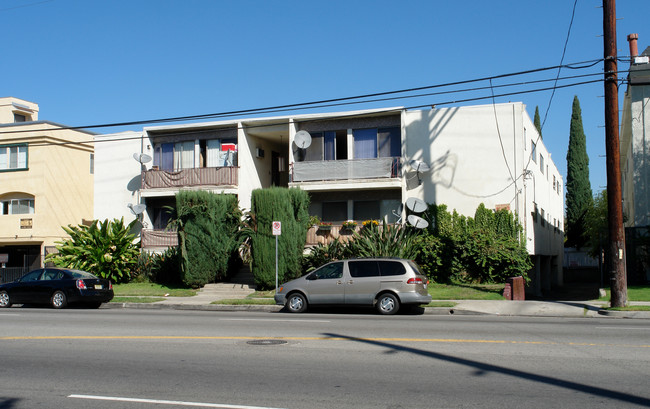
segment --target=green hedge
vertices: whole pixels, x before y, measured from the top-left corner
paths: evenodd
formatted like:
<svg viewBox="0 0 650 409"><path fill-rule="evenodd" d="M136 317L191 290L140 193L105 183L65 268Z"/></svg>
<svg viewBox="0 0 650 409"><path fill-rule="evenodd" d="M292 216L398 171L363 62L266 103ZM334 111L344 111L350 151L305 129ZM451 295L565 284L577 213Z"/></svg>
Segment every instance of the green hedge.
<svg viewBox="0 0 650 409"><path fill-rule="evenodd" d="M235 273L238 266L237 250L239 245L237 234L240 226L241 214L236 196L224 194L218 194L202 191L181 191L176 196L176 208L179 233L181 261L181 278L184 284L193 287L200 287L208 283L223 280Z"/></svg>
<svg viewBox="0 0 650 409"><path fill-rule="evenodd" d="M254 221L254 231L251 242L252 270L258 289L263 290L275 288L275 238L272 234L272 221L281 221L281 234L278 238L278 271L279 281L283 282L298 277L302 274L302 256L306 240L306 236L309 225L309 196L306 192L296 188L291 189L276 187L264 189L257 189L252 192L251 214Z"/></svg>

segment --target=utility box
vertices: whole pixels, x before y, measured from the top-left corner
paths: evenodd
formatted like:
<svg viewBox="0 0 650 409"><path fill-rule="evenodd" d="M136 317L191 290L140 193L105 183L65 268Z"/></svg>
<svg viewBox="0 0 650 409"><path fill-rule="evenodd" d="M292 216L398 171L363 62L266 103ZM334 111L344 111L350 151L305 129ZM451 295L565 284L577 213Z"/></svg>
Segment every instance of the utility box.
<svg viewBox="0 0 650 409"><path fill-rule="evenodd" d="M511 300L518 300L522 301L525 300L525 295L524 280L522 276L515 277L509 277L506 282L503 294L504 298Z"/></svg>

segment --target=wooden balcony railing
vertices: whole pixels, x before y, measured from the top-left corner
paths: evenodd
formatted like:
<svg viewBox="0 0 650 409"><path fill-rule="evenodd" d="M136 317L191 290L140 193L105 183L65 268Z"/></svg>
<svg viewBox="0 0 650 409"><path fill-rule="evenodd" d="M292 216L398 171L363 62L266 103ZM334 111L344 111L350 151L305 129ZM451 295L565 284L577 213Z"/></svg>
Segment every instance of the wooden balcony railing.
<svg viewBox="0 0 650 409"><path fill-rule="evenodd" d="M154 169L143 171L142 176L142 189L163 188L175 188L195 186L238 186L238 167L213 167L211 168L198 168L184 169L176 171L167 171Z"/></svg>
<svg viewBox="0 0 650 409"><path fill-rule="evenodd" d="M141 248L162 248L177 247L179 243L178 237L178 233L175 231L158 230L146 229L141 229Z"/></svg>

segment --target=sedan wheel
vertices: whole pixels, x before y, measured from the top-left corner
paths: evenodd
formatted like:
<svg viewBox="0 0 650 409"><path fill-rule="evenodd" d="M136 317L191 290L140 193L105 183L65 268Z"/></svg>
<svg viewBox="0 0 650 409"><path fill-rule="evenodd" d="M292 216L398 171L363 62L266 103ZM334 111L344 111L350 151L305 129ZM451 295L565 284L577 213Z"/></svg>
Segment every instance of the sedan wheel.
<svg viewBox="0 0 650 409"><path fill-rule="evenodd" d="M9 294L5 291L1 291L0 294L0 308L6 308L11 307L12 304L10 300Z"/></svg>
<svg viewBox="0 0 650 409"><path fill-rule="evenodd" d="M400 306L399 301L395 295L388 293L380 295L377 301L376 307L378 312L383 315L392 315L398 312Z"/></svg>
<svg viewBox="0 0 650 409"><path fill-rule="evenodd" d="M307 303L306 299L301 293L295 293L290 295L287 301L286 306L289 312L296 313L301 313L305 311L307 307Z"/></svg>
<svg viewBox="0 0 650 409"><path fill-rule="evenodd" d="M64 308L67 304L67 298L63 291L57 291L52 295L51 300L51 304L53 308L58 309Z"/></svg>

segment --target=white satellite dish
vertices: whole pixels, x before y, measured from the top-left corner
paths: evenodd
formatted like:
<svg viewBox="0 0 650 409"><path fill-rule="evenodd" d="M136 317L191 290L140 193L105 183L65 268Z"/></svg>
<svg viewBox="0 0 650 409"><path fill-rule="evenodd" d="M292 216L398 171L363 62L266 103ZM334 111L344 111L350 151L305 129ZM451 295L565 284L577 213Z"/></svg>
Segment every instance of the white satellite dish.
<svg viewBox="0 0 650 409"><path fill-rule="evenodd" d="M419 229L423 229L427 227L428 227L429 223L424 219L421 217L414 215L409 215L407 218L409 224L414 227Z"/></svg>
<svg viewBox="0 0 650 409"><path fill-rule="evenodd" d="M431 169L429 165L421 161L417 160L412 160L409 162L409 166L415 171L419 173L425 173L430 171Z"/></svg>
<svg viewBox="0 0 650 409"><path fill-rule="evenodd" d="M411 197L406 200L406 206L411 212L416 213L422 213L428 209L428 207L427 203L420 199L413 197Z"/></svg>
<svg viewBox="0 0 650 409"><path fill-rule="evenodd" d="M142 164L149 162L152 160L152 157L146 154L142 153L134 153L133 155L134 159Z"/></svg>
<svg viewBox="0 0 650 409"><path fill-rule="evenodd" d="M299 147L299 148L304 149L308 148L311 144L312 140L311 136L307 131L303 130L296 132L294 139L295 144Z"/></svg>
<svg viewBox="0 0 650 409"><path fill-rule="evenodd" d="M392 214L397 217L397 221L396 222L397 224L401 223L402 217L402 213L404 208L404 204L400 203L398 209L392 211Z"/></svg>
<svg viewBox="0 0 650 409"><path fill-rule="evenodd" d="M139 204L135 205L135 206L130 203L126 206L129 207L133 214L135 215L139 215L143 213L146 209L146 205L144 204Z"/></svg>

